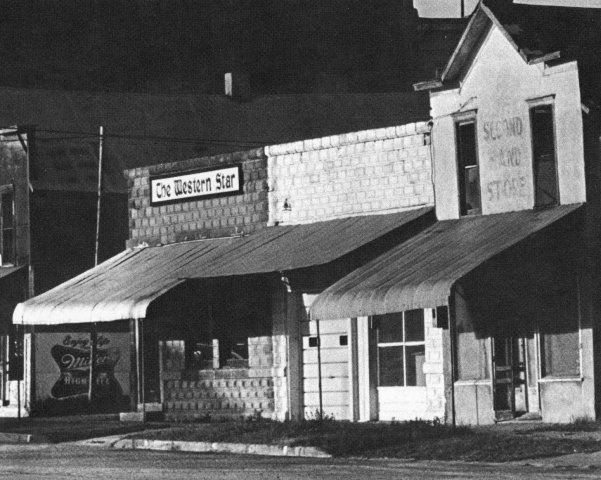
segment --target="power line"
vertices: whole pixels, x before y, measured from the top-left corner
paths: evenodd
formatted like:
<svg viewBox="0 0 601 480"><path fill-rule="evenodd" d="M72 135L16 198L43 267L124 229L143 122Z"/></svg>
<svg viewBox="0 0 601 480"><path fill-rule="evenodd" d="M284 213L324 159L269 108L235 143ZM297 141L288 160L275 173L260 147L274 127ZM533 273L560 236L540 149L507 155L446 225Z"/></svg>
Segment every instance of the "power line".
<svg viewBox="0 0 601 480"><path fill-rule="evenodd" d="M256 140L230 140L211 138L191 138L149 135L133 134L116 134L106 133L105 138L132 140L155 141L173 143L211 144L236 145L252 145L261 146L270 144L275 142L270 141ZM59 134L80 135L84 137L96 138L98 133L72 130L52 129L36 129L36 131L51 134Z"/></svg>

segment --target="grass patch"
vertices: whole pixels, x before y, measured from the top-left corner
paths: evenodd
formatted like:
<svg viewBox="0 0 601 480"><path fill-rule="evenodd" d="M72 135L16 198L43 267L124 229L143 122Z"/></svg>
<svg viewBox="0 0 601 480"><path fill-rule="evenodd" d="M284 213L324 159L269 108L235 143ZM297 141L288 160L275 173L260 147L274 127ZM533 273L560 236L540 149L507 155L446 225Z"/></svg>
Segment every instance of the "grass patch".
<svg viewBox="0 0 601 480"><path fill-rule="evenodd" d="M412 458L423 460L449 460L503 462L545 457L581 452L601 451L601 442L594 439L547 437L534 430L530 435L518 430L498 429L493 426L486 428L453 427L436 422L417 421L401 423L357 423L329 420L312 420L300 422L278 422L266 420L197 424L189 424L159 431L139 432L133 438L191 441L247 443L298 446L316 446L337 457L359 456L364 457Z"/></svg>
<svg viewBox="0 0 601 480"><path fill-rule="evenodd" d="M89 438L132 433L147 429L165 428L169 426L161 423L121 423L116 415L86 415L80 416L36 418L29 417L20 419L12 418L0 418L0 431L6 433L14 433L33 434L34 441L56 443L81 440Z"/></svg>
<svg viewBox="0 0 601 480"><path fill-rule="evenodd" d="M117 413L129 410L129 399L126 395L116 399L98 399L91 401L83 395L59 400L60 399L48 398L34 402L31 406L29 413L30 417L51 417L71 415L88 415L112 413Z"/></svg>

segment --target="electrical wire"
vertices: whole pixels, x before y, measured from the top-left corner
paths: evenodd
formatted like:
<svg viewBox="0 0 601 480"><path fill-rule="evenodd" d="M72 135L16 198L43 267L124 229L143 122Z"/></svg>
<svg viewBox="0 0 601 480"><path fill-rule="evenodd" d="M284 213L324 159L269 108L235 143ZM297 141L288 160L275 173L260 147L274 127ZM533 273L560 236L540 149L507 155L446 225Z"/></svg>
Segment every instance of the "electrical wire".
<svg viewBox="0 0 601 480"><path fill-rule="evenodd" d="M109 139L123 143L127 143L131 145L164 144L199 145L219 145L250 148L273 144L278 142L270 141L248 140L231 140L208 138L191 138L149 135L135 134L118 134L104 133L104 140ZM36 135L36 141L59 141L80 140L84 141L87 139L96 141L98 138L98 132L92 132L61 129L34 129L36 133L43 133L50 136L44 136ZM0 139L0 143L10 143L16 141L12 139Z"/></svg>
<svg viewBox="0 0 601 480"><path fill-rule="evenodd" d="M156 141L172 143L188 143L199 144L197 143L244 145L266 145L274 142L259 140L230 140L210 138L190 138L162 136L135 134L116 134L106 133L104 136L105 139L109 138L118 139L133 140ZM79 135L93 137L97 138L99 133L95 132L55 129L36 129L37 132L52 134L60 134Z"/></svg>

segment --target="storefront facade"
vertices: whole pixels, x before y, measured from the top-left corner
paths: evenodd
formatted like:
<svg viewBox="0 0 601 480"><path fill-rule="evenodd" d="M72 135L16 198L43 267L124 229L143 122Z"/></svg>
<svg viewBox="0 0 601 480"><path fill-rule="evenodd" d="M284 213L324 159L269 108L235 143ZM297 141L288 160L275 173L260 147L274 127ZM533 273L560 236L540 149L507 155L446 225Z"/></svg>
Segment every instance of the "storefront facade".
<svg viewBox="0 0 601 480"><path fill-rule="evenodd" d="M313 351L302 347L313 343L307 309L310 298L344 275L433 222L429 127L422 123L327 137L232 154L129 170L130 237L127 251L66 283L17 307L13 321L52 331L60 326L66 335L96 322L100 331L115 330L115 343L123 343L119 332L128 331L130 351L120 351L120 360L129 353L129 381L125 387L114 371L122 392L128 393L131 407L139 411L163 410L172 418L196 419L258 415L273 418L301 418L313 414L319 405L314 398L318 382ZM342 405L335 418L349 418L349 371L342 365L327 385L337 384L332 404ZM338 335L324 333L318 342L325 348L330 338L336 344L319 368L325 368L349 348L349 330ZM36 396L47 376L66 376L53 365L53 373L32 368ZM127 362L116 363L107 348L106 358L124 369Z"/></svg>
<svg viewBox="0 0 601 480"><path fill-rule="evenodd" d="M356 350L365 352L358 365L374 365L357 392L358 418L392 418L385 401L394 387L399 418L443 418L457 424L484 424L520 417L539 418L551 422L567 422L582 418L595 418L595 380L593 361L594 287L598 273L586 266L594 253L584 238L591 209L581 206L586 200L583 118L577 62L539 58L527 60L490 8L480 3L440 80L417 85L431 91L433 171L437 224L331 286L314 301L311 315L326 322L328 318L357 317L352 320L366 325L363 339L359 335ZM414 399L419 384L427 386L434 359L441 362L435 377L444 393L442 408L436 413L426 401L412 411L402 404L420 405ZM439 343L429 342L428 329L441 327ZM426 334L422 334L422 319L426 319ZM427 388L420 393L430 399Z"/></svg>
<svg viewBox="0 0 601 480"><path fill-rule="evenodd" d="M474 15L461 43L446 68L440 90L431 91L432 114L434 121L435 174L438 220L516 211L553 209L557 206L578 204L586 201L583 113L577 62L535 57L527 58L492 11L484 3ZM556 227L547 228L527 245L514 253L517 262L506 261L513 268L505 283L490 279L484 271L477 287L469 277L460 282L451 297L456 323L456 353L455 400L457 421L461 423L487 423L526 414L540 414L544 421L564 422L595 417L592 296L596 273L585 269L587 253L584 237L584 212L581 217L557 221ZM480 357L482 365L475 369L473 356ZM458 81L459 88L450 85Z"/></svg>

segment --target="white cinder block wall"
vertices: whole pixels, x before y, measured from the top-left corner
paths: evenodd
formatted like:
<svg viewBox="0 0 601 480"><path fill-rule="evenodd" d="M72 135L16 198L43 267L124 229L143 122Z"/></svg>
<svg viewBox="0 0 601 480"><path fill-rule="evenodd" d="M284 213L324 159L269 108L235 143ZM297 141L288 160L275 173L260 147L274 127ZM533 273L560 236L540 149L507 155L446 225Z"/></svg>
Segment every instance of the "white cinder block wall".
<svg viewBox="0 0 601 480"><path fill-rule="evenodd" d="M278 223L289 224L308 223L358 215L391 213L421 206L433 205L434 196L431 178L431 163L429 125L423 122L393 127L357 132L267 147L269 188L269 223L273 225Z"/></svg>
<svg viewBox="0 0 601 480"><path fill-rule="evenodd" d="M267 147L265 151L268 161L268 181L269 225L310 223L352 216L393 213L435 204L431 173L430 127L426 122L351 133ZM333 416L337 419L373 419L373 413L360 411L379 409L369 384L352 375L365 371L364 367L375 361L376 350L359 349L360 355L356 358L361 367L352 366L351 342L358 340L352 336L350 319L320 320L321 360L321 392L324 414ZM382 417L393 416L398 419L443 417L445 408L442 351L442 331L431 327L430 309L426 311L426 361L424 365L427 387L418 387L420 402L415 403L415 396L408 395L410 389L399 390L382 405ZM302 407L305 417L312 417L319 408L318 348L309 344L311 338L317 337L317 323L306 318L301 320L302 377L299 383L302 388ZM283 384L284 378L276 379L276 405L284 401L278 402L278 382ZM353 392L353 381L359 385L359 392Z"/></svg>

